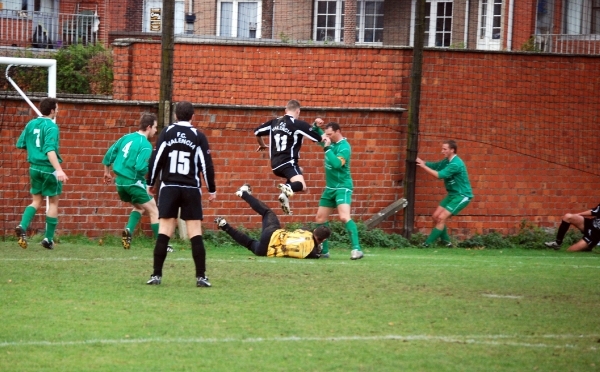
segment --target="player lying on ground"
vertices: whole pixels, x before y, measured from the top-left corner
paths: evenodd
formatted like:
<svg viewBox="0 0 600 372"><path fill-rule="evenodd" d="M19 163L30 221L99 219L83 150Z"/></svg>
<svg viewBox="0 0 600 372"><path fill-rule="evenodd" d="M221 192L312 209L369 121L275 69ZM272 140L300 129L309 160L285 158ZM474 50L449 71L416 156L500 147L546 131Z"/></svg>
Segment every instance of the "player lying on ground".
<svg viewBox="0 0 600 372"><path fill-rule="evenodd" d="M320 245L330 236L331 232L328 227L321 226L312 231L301 230L289 231L281 228L281 224L276 214L261 201L251 195L251 186L245 183L235 194L240 197L248 203L253 210L262 216L262 232L259 240L253 239L244 233L230 226L223 217L217 217L215 221L220 229L224 231L233 238L236 242L245 247L257 256L304 258L320 258Z"/></svg>

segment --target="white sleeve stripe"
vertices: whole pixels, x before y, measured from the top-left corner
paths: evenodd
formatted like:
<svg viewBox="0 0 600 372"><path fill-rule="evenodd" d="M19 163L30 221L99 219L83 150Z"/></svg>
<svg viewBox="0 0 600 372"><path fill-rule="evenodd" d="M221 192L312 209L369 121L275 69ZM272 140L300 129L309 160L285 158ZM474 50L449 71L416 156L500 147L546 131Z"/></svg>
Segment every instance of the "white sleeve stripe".
<svg viewBox="0 0 600 372"><path fill-rule="evenodd" d="M150 183L154 184L156 176L156 172L159 160L161 157L163 151L166 146L166 142L163 142L157 151L157 152L156 156L154 160L154 164L152 164Z"/></svg>
<svg viewBox="0 0 600 372"><path fill-rule="evenodd" d="M196 150L196 157L199 161L196 161L196 171L195 176L196 178L198 183L198 187L200 187L200 181L198 177L198 166L199 162L202 166L202 169L203 177L205 181L207 189L208 189L208 184L206 172L206 166L203 152L202 151L201 146L198 146Z"/></svg>
<svg viewBox="0 0 600 372"><path fill-rule="evenodd" d="M315 142L317 142L317 139L314 138L314 136L312 136L308 133L300 130L297 130L297 133L299 133L308 138L314 141Z"/></svg>

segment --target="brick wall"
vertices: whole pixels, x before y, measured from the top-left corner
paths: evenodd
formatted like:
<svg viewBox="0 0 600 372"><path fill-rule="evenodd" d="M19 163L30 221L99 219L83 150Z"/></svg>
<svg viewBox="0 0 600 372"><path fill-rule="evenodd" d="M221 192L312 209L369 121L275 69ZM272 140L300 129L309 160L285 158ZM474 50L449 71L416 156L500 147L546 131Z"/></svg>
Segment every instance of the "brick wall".
<svg viewBox="0 0 600 372"><path fill-rule="evenodd" d="M395 104L395 97L402 89L408 50L325 47L300 47L276 45L264 46L248 45L177 44L174 57L174 66L187 66L187 68L174 68L174 100L180 100L200 94L202 102L207 104L258 105L276 106L288 101L290 96L302 96L303 106L345 107L389 107ZM159 95L160 63L160 44L133 43L114 46L115 78L113 98L125 100L157 100ZM369 71L365 75L360 71ZM330 74L333 69L337 74Z"/></svg>
<svg viewBox="0 0 600 372"><path fill-rule="evenodd" d="M64 233L82 233L94 236L108 232L117 233L127 221L128 209L125 204L120 202L113 186L107 186L102 183L103 170L101 160L108 147L122 135L136 130L137 120L144 111L156 112L154 105L136 104L114 105L101 105L79 102L62 102L58 122L61 129L61 154L64 160L63 167L70 179L65 185L61 205L60 230ZM260 123L282 114L283 109L263 110L237 110L198 107L194 121L208 136L217 173L218 201L209 205L205 203L205 213L209 228L213 228L212 220L218 215L228 216L231 221L250 227L257 227L260 221L234 193L244 182L252 183L254 194L279 211L277 183L281 181L272 174L267 154L255 152L257 144L252 132ZM357 219L364 220L402 196L402 168L405 145L398 114L303 110L301 116L308 121L318 116L348 124L344 132L353 146L355 157L352 162L355 173L367 175L355 179L356 190L362 190L353 205ZM3 217L2 229L10 234L24 207L29 204L28 175L24 152L14 147L23 125L31 118L31 111L20 99L5 100L0 148L2 152L0 178L6 186L0 193L0 213ZM295 216L282 216L282 222L309 222L313 220L324 183L322 172L322 148L309 141L304 144L301 162L310 191L291 199ZM34 220L33 229L44 230L44 219L39 216ZM392 230L401 226L392 218L382 226ZM148 220L144 218L144 226L149 233Z"/></svg>
<svg viewBox="0 0 600 372"><path fill-rule="evenodd" d="M600 164L594 151L598 137L597 118L600 113L598 58L511 53L429 50L425 52L418 155L425 160L440 160L441 141L452 137L459 142L459 154L467 164L475 195L473 202L449 224L452 235L463 237L492 230L513 234L524 219L549 228L557 225L565 211L583 211L596 205L596 178L600 173ZM188 99L197 104L195 122L209 137L217 169L218 201L211 205L205 204L207 226L213 229L212 217L225 214L234 223L256 228L259 221L233 193L243 182L251 182L258 196L277 209L275 184L280 181L271 174L265 154L255 152L256 143L251 130L261 122L281 114L286 100L297 97L304 106L301 117L309 121L317 116L340 122L353 148L352 168L356 186L353 212L357 220L365 220L403 195L402 183L405 165L407 118L394 110L408 104L411 50L397 49L188 44L177 44L175 51L174 100ZM133 130L142 111L155 111L158 94L160 46L156 42L114 46L115 66L115 103L106 105L95 101L65 101L61 106L62 151L70 181L65 187L59 230L92 235L120 231L129 214L112 187L102 185L102 154L120 136ZM11 233L29 199L24 154L13 147L21 128L32 116L22 100L5 99L1 107L0 180L4 186L0 195L0 213L3 217L3 230ZM323 183L321 150L316 144L305 143L301 159L310 191L291 200L295 216L282 218L283 222L312 222ZM415 210L416 231L430 233L429 216L444 195L443 183L418 170ZM400 231L403 222L400 214L380 225L388 231ZM33 228L43 229L43 219L37 216Z"/></svg>
<svg viewBox="0 0 600 372"><path fill-rule="evenodd" d="M216 35L216 19L217 9L216 2L199 1L197 0L194 4L194 12L196 15L196 21L194 25L195 30L195 34L200 35Z"/></svg>
<svg viewBox="0 0 600 372"><path fill-rule="evenodd" d="M310 0L296 0L294 1L280 1L274 2L274 14L272 34L274 39L280 39L284 36L293 40L313 40L312 28L313 22L313 7L314 1ZM264 19L267 22L271 22L271 20Z"/></svg>

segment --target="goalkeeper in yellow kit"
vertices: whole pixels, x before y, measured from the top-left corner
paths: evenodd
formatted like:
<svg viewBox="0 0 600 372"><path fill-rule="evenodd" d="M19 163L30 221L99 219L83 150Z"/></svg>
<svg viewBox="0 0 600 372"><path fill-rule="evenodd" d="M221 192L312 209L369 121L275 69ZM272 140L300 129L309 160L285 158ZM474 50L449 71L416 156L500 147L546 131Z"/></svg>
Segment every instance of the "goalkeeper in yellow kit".
<svg viewBox="0 0 600 372"><path fill-rule="evenodd" d="M292 231L282 229L279 219L274 212L261 201L251 195L251 186L245 183L235 194L247 202L253 210L262 216L262 231L259 240L255 240L244 233L234 228L228 224L224 217L217 217L215 221L220 229L224 231L229 235L239 244L245 247L257 256L303 258L319 258L321 244L330 236L331 232L329 228L325 226L321 226L312 231L308 231L299 229Z"/></svg>

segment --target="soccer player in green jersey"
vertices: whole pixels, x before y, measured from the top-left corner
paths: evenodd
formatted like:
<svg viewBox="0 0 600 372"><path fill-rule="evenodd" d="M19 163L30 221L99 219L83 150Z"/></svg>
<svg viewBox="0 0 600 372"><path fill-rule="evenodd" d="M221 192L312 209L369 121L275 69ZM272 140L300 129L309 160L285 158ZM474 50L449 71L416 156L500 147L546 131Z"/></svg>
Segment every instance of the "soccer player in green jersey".
<svg viewBox="0 0 600 372"><path fill-rule="evenodd" d="M102 162L104 166L104 180L106 184L112 183L113 179L110 170L111 164L116 177L117 191L121 200L132 205L133 209L130 214L128 222L122 233L122 243L124 249L130 249L133 232L140 220L143 213L147 212L150 218L154 239L158 234L159 223L158 216L158 210L155 200L148 192L145 177L148 171L148 162L152 153L152 145L149 141L155 134L157 130L157 117L153 114L144 114L141 118L138 131L123 136L108 149Z"/></svg>
<svg viewBox="0 0 600 372"><path fill-rule="evenodd" d="M45 249L54 249L54 236L58 220L58 206L59 196L62 192L62 183L69 179L61 167L62 159L59 153L59 129L55 122L58 110L58 101L54 98L45 98L40 103L40 111L43 116L32 120L28 123L18 139L16 147L27 151L27 160L30 165L29 171L31 187L32 202L24 211L21 222L15 229L19 246L23 249L27 248L27 237L26 232L39 207L43 204L43 197L48 197L48 206L46 214L46 227L45 236L41 243Z"/></svg>
<svg viewBox="0 0 600 372"><path fill-rule="evenodd" d="M351 254L351 260L361 259L364 255L359 244L357 225L351 218L351 204L353 189L353 183L350 170L351 147L346 138L343 137L340 126L337 122L330 122L326 124L324 132L316 124L323 121L317 120L313 126L313 130L320 134L324 133L322 145L323 144L325 155L324 163L325 167L326 185L321 197L316 217L317 226L325 225L329 227L328 220L330 216L336 209L340 219L344 224L349 234L352 247ZM321 258L329 258L329 253L328 240L325 240L322 244Z"/></svg>
<svg viewBox="0 0 600 372"><path fill-rule="evenodd" d="M443 179L448 195L442 200L432 216L435 225L423 246L428 246L435 243L439 237L446 246L451 247L452 245L450 238L447 232L446 222L451 216L456 215L468 205L473 197L473 194L468 175L467 169L463 161L457 155L457 143L453 140L449 140L442 143L442 154L445 158L438 162L426 162L417 157L416 161L417 165L424 169L429 174L439 179Z"/></svg>

